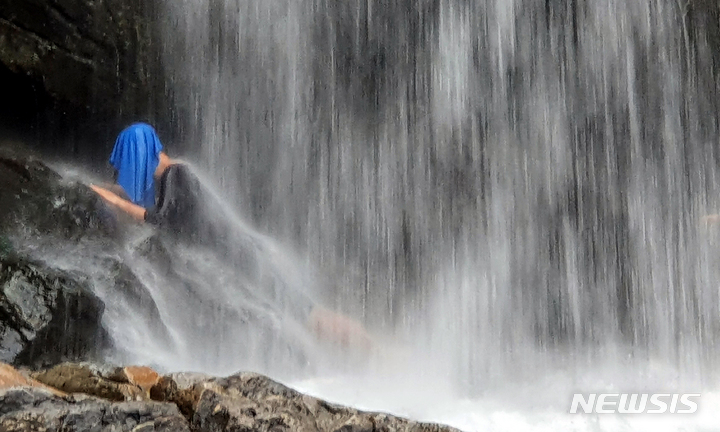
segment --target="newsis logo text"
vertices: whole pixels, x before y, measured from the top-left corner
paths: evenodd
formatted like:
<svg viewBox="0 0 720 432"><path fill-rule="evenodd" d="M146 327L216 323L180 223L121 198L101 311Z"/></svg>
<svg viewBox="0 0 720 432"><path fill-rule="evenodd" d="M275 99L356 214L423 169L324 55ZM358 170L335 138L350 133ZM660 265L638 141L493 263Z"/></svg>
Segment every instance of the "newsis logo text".
<svg viewBox="0 0 720 432"><path fill-rule="evenodd" d="M594 393L590 394L574 394L570 409L571 414L582 412L586 414L663 414L667 413L676 414L694 414L698 409L698 401L700 394L689 393L685 394L668 394L664 393L652 394Z"/></svg>

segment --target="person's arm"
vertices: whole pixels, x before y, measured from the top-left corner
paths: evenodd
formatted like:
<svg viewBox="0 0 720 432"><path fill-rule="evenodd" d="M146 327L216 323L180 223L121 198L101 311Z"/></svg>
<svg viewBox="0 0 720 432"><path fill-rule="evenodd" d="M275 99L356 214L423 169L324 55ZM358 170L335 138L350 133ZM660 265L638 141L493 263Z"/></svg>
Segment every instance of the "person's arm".
<svg viewBox="0 0 720 432"><path fill-rule="evenodd" d="M146 210L142 207L120 197L116 194L104 188L94 185L90 185L90 188L98 194L103 200L124 212L128 214L137 221L144 221L145 219Z"/></svg>
<svg viewBox="0 0 720 432"><path fill-rule="evenodd" d="M121 185L116 184L112 184L108 183L109 184L103 184L98 187L100 187L109 191L115 194L121 198L128 200L127 195Z"/></svg>

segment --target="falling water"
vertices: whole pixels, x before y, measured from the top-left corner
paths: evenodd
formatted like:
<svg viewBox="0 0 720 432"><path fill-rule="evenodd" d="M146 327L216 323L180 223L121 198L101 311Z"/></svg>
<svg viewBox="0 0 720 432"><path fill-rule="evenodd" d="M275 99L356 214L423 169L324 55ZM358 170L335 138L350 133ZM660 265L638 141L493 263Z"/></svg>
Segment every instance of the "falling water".
<svg viewBox="0 0 720 432"><path fill-rule="evenodd" d="M164 13L167 24L164 59L183 131L182 146L219 188L228 205L267 239L299 273L318 274L299 283L331 307L359 319L392 350L387 359L405 365L372 369L374 392L346 390L335 375L302 383L320 394L370 407L444 420L412 402L445 405L437 400L490 400L547 399L564 410L573 392L617 387L626 391L693 389L709 392L716 372L720 316L716 230L702 228L699 217L720 209L717 97L714 68L717 52L710 20L702 21L702 3L658 0L555 1L523 0L245 0L167 0ZM252 365L221 350L205 357L187 346L190 363L164 362L167 368L191 366L207 370L255 367L276 374L292 362L323 376L323 367L307 365L342 363L348 359L327 354L297 362L300 350L282 349ZM234 339L219 332L204 343L228 347ZM165 306L153 295L162 314L187 313L177 305ZM227 295L226 287L212 286L198 296ZM182 344L183 331L167 325Z"/></svg>

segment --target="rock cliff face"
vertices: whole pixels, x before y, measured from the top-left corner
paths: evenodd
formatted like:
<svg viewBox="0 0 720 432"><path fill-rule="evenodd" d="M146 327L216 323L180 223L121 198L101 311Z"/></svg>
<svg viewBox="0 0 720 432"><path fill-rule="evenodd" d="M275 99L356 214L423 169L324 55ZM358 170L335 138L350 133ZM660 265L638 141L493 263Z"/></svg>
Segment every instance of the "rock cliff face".
<svg viewBox="0 0 720 432"><path fill-rule="evenodd" d="M157 50L161 45L154 21L158 2L134 0L0 0L0 90L4 96L0 109L0 131L4 135L22 139L52 153L92 161L105 157L114 135L126 124L138 120L156 121L156 113L164 114L166 96L164 77Z"/></svg>
<svg viewBox="0 0 720 432"><path fill-rule="evenodd" d="M147 85L149 69L146 43L150 40L148 21L145 17L145 2L134 0L127 1L107 0L94 1L82 0L5 0L0 3L0 61L13 72L27 75L42 83L50 94L84 106L95 101L112 101L119 97L122 105L132 106L142 96L141 85Z"/></svg>
<svg viewBox="0 0 720 432"><path fill-rule="evenodd" d="M186 271L188 256L173 238L160 230L145 232L132 224L125 224L84 183L65 178L35 158L21 155L16 151L0 151L0 278L0 361L33 366L51 365L63 360L94 360L108 343L103 325L108 325L108 330L123 333L122 327L130 323L143 331L140 338L171 351L179 348L174 340L179 332L185 340L197 340L183 351L199 355L221 349L232 359L236 355L273 357L275 349L257 350L250 335L266 334L269 340L264 348L277 346L297 352L295 365L301 365L308 351L300 339L278 330L269 316L231 302L203 279L214 271ZM161 315L162 296L159 292L172 293L171 305L194 312L181 320L177 320L166 304ZM215 341L224 340L225 334L239 342L219 349ZM103 305L97 296L113 308L107 321L102 320ZM234 282L234 287L251 294L249 286ZM113 353L135 349L119 343ZM207 259L217 259L216 255L208 252ZM286 306L279 301L275 307L279 310ZM172 325L175 336L171 337L168 325ZM215 334L216 338L207 339L206 334Z"/></svg>

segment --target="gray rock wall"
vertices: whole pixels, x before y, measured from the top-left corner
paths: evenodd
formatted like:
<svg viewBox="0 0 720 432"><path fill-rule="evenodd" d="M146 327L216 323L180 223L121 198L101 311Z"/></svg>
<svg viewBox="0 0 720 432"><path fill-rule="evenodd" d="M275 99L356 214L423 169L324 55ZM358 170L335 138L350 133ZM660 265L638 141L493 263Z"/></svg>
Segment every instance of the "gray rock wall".
<svg viewBox="0 0 720 432"><path fill-rule="evenodd" d="M50 0L3 0L0 4L0 61L15 73L27 75L42 83L49 94L81 106L98 104L94 108L102 110L119 106L129 109L142 106L149 96L153 65L150 43L152 36L150 21L152 3L135 0Z"/></svg>
<svg viewBox="0 0 720 432"><path fill-rule="evenodd" d="M21 140L48 153L76 161L97 163L106 159L117 133L127 124L141 120L163 125L161 118L169 118L164 75L159 57L160 41L155 0L0 0L0 91L4 96L0 108L0 136Z"/></svg>

